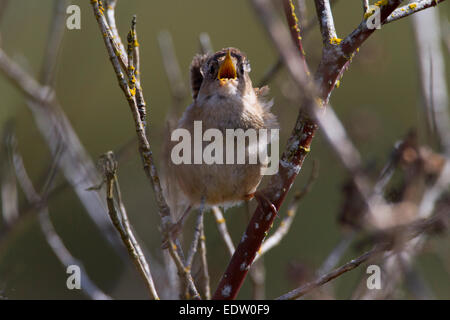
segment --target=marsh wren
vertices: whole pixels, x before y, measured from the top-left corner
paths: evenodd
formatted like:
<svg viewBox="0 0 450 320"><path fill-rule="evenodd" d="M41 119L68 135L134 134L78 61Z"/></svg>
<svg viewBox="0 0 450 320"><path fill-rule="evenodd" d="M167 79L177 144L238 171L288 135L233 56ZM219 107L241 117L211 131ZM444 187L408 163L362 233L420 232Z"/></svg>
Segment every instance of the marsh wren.
<svg viewBox="0 0 450 320"><path fill-rule="evenodd" d="M187 108L178 123L176 130L196 136L199 123L201 127L203 140L196 147L190 138L191 145L189 150L184 149L179 157L187 157L189 161L182 163L173 160L180 148L175 148L176 142L180 135L174 138L173 130L171 140L172 151L168 169L169 183L175 183L185 200L186 208L180 222L182 221L191 208L197 208L201 205L211 206L218 205L226 207L254 198L259 199L257 189L263 176L262 170L268 166L261 160L250 162L252 144L246 140L244 150L238 150L238 144L233 145L230 151L227 139L230 129L243 131L265 129L270 131L278 128L276 117L270 112L272 101L268 101L263 97L268 91L267 86L260 89L253 87L249 74L250 70L250 64L245 54L235 48L225 48L211 55L196 55L193 60L190 69L193 102ZM223 141L215 141L217 149L212 152L212 156L218 161L205 163L190 159L192 154L208 146L213 139L216 140L223 139ZM245 159L244 163L235 162L239 152L244 152ZM225 155L226 151L234 153L232 161ZM214 133L206 137L208 131ZM262 145L270 143L270 138ZM222 146L225 151L217 150Z"/></svg>

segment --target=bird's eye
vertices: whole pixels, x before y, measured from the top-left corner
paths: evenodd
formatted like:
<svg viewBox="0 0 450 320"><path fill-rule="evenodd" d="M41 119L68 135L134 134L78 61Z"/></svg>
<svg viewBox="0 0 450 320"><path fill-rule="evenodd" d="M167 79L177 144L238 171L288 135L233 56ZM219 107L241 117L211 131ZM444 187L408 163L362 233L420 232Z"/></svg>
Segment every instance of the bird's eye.
<svg viewBox="0 0 450 320"><path fill-rule="evenodd" d="M211 75L214 75L215 71L215 68L213 64L211 64L209 71Z"/></svg>

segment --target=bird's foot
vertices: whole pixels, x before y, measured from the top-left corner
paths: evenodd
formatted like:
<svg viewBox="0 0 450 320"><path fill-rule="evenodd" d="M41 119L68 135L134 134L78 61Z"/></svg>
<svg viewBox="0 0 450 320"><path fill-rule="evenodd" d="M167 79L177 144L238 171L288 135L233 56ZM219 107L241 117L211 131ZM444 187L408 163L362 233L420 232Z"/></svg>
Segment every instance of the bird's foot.
<svg viewBox="0 0 450 320"><path fill-rule="evenodd" d="M247 200L247 201L253 198L255 198L259 205L264 208L267 205L273 214L277 217L279 217L278 212L275 206L267 197L264 193L260 191L256 191L256 192L249 194L245 196L245 200Z"/></svg>

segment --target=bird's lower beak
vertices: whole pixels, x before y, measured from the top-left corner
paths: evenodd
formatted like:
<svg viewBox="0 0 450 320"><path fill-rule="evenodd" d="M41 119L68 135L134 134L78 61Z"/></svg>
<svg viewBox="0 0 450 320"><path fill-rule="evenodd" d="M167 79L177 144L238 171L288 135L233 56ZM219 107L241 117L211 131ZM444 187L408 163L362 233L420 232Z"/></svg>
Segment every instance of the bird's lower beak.
<svg viewBox="0 0 450 320"><path fill-rule="evenodd" d="M218 72L218 78L219 80L230 79L236 79L237 75L235 66L230 54L230 51L228 51L226 56L221 65Z"/></svg>

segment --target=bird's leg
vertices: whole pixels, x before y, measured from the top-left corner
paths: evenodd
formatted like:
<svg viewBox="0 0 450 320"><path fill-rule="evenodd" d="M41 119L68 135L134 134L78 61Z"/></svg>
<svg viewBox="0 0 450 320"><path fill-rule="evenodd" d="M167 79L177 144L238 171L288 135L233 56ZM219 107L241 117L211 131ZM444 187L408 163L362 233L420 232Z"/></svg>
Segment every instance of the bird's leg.
<svg viewBox="0 0 450 320"><path fill-rule="evenodd" d="M278 212L275 206L274 205L267 197L264 193L260 191L256 191L256 192L249 194L245 196L245 200L247 200L247 201L253 198L255 198L259 205L264 208L266 204L267 205L268 205L273 215L278 216Z"/></svg>

